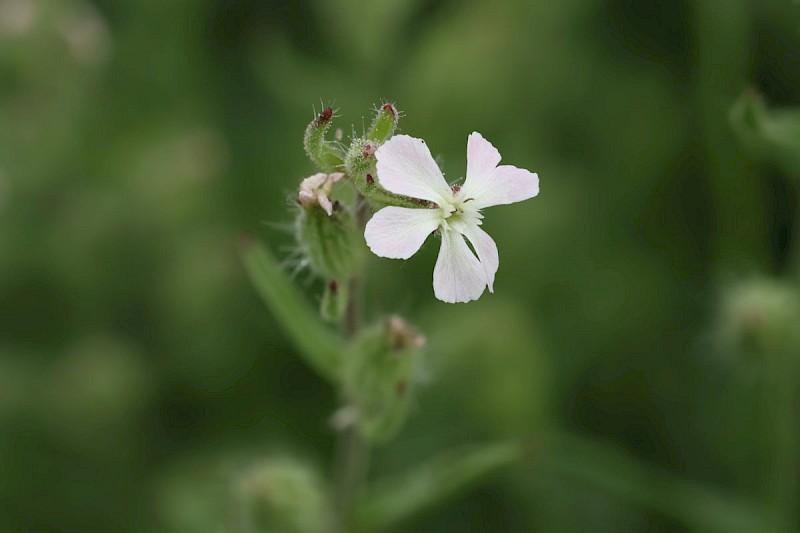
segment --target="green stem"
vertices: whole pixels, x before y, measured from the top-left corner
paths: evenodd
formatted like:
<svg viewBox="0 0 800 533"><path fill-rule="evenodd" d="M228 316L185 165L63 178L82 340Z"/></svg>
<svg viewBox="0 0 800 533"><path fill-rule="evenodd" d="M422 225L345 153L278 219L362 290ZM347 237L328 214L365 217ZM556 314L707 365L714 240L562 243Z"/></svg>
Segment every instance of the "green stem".
<svg viewBox="0 0 800 533"><path fill-rule="evenodd" d="M697 0L693 3L697 32L695 67L697 75L697 113L714 202L714 259L720 267L761 268L769 261L764 236L768 232L767 224L765 191L762 184L738 149L728 122L728 110L748 81L750 66L750 44L752 32L752 2L748 0Z"/></svg>
<svg viewBox="0 0 800 533"><path fill-rule="evenodd" d="M359 431L356 425L352 424L342 430L337 442L336 477L336 504L337 522L333 528L335 533L346 533L350 531L353 506L367 478L370 452L369 445ZM344 318L343 327L345 337L352 340L357 334L361 327L363 308L363 273L350 279L349 284L350 296ZM356 213L358 226L362 232L369 214L369 207L363 197L358 193L356 200ZM342 408L347 409L350 403L349 399L342 398Z"/></svg>
<svg viewBox="0 0 800 533"><path fill-rule="evenodd" d="M800 465L800 438L796 424L798 410L796 405L797 397L797 388L795 384L797 365L793 363L796 355L784 348L767 354L767 375L765 393L765 405L771 432L772 454L768 457L765 472L769 488L767 496L771 512L769 524L765 531L782 532L796 531L797 516L796 505L798 490L797 472Z"/></svg>

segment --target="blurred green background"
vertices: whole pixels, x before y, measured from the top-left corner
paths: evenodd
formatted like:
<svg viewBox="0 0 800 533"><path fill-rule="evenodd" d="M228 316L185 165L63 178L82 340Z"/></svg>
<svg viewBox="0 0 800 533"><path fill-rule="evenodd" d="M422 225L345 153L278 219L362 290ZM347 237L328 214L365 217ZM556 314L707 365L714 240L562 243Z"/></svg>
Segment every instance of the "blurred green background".
<svg viewBox="0 0 800 533"><path fill-rule="evenodd" d="M782 341L800 322L797 312L797 178L781 165L755 156L739 143L728 113L746 88L755 87L771 107L800 104L800 4L786 0L497 0L302 0L0 0L0 532L221 532L229 523L236 476L257 458L286 452L329 472L336 438L328 420L337 405L335 393L301 361L244 276L235 243L242 231L255 235L283 258L291 245L289 205L300 179L315 172L302 150L302 130L322 104L335 104L345 135L369 122L373 105L392 100L403 113L401 132L426 139L450 179L464 175L466 136L475 129L495 143L507 162L539 172L542 191L537 200L489 210L485 227L498 243L501 259L495 290L474 303L454 306L435 301L431 286L435 242L407 262L370 259L368 316L399 312L428 335L427 376L410 421L397 440L374 451L373 476L399 472L449 445L522 437L532 441L531 459L397 526L396 531L566 531L570 532L795 531L798 499L798 345ZM322 284L303 273L296 277L315 303ZM553 430L569 438L539 445Z"/></svg>

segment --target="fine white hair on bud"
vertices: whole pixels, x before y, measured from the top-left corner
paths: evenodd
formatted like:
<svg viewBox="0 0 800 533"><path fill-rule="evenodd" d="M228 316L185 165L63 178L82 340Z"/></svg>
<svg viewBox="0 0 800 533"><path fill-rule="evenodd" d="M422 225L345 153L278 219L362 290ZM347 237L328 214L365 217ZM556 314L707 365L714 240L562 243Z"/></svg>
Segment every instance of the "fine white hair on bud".
<svg viewBox="0 0 800 533"><path fill-rule="evenodd" d="M389 206L378 211L367 224L365 234L366 243L376 255L387 258L406 259L418 251L429 235L435 232L441 234L441 246L434 270L433 281L435 297L447 303L466 302L478 299L487 287L492 293L495 275L499 265L497 246L492 238L481 229L484 208L518 202L537 196L539 192L539 179L536 173L510 165L499 165L501 157L496 148L479 133L474 132L468 137L466 179L461 186L448 185L425 141L405 135L394 136L375 151L377 178L381 186L391 193L426 201L428 208Z"/></svg>

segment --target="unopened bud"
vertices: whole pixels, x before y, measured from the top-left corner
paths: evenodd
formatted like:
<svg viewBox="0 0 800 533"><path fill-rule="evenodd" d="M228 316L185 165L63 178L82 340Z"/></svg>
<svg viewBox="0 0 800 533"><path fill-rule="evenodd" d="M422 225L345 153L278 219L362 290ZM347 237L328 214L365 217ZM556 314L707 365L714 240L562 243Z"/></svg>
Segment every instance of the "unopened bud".
<svg viewBox="0 0 800 533"><path fill-rule="evenodd" d="M321 476L304 464L287 458L276 458L262 461L245 470L240 477L238 488L242 504L241 508L247 513L246 520L254 532L269 533L277 531L289 533L319 533L326 530L331 522L333 513L328 494Z"/></svg>
<svg viewBox="0 0 800 533"><path fill-rule="evenodd" d="M424 337L399 317L393 316L361 332L352 345L344 360L343 379L346 395L352 403L358 415L355 423L365 437L374 442L380 442L391 438L402 426L406 419L414 385L418 377L421 348L425 342Z"/></svg>
<svg viewBox="0 0 800 533"><path fill-rule="evenodd" d="M800 299L795 288L780 282L767 280L756 280L732 288L725 297L723 306L720 333L726 348L752 354L779 352L786 352L788 348L793 348L800 355Z"/></svg>
<svg viewBox="0 0 800 533"><path fill-rule="evenodd" d="M382 143L389 139L393 135L398 123L399 113L392 103L386 103L380 107L374 118L367 137L370 140Z"/></svg>
<svg viewBox="0 0 800 533"><path fill-rule="evenodd" d="M386 319L386 324L390 345L393 351L400 351L423 348L426 343L426 338L418 331L414 328L408 325L403 318L398 315L392 315Z"/></svg>
<svg viewBox="0 0 800 533"><path fill-rule="evenodd" d="M345 314L349 299L349 287L347 283L339 283L335 280L331 280L326 286L323 294L320 306L320 313L322 318L327 321L333 323L339 322Z"/></svg>
<svg viewBox="0 0 800 533"><path fill-rule="evenodd" d="M297 240L304 252L311 268L317 274L328 279L347 280L359 271L365 257L363 236L357 230L355 218L344 205L334 209L335 202L330 205L330 215L322 206L299 210L296 226L297 230Z"/></svg>
<svg viewBox="0 0 800 533"><path fill-rule="evenodd" d="M378 143L373 140L357 138L352 143L345 157L344 163L346 171L350 177L355 177L369 173L374 174L376 161L375 156L375 152L378 147Z"/></svg>
<svg viewBox="0 0 800 533"><path fill-rule="evenodd" d="M315 119L310 122L305 131L304 140L304 144L305 150L309 158L322 170L326 172L330 172L339 168L342 166L342 158L335 144L331 143L325 139L325 135L330 127L334 112L331 107L326 107Z"/></svg>

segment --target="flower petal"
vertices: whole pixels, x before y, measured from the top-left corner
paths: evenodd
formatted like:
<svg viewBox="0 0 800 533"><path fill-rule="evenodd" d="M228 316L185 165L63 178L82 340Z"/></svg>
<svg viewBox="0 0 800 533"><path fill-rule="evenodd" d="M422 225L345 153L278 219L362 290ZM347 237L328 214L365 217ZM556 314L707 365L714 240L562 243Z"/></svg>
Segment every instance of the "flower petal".
<svg viewBox="0 0 800 533"><path fill-rule="evenodd" d="M396 135L376 150L378 180L383 187L394 193L427 200L440 204L449 193L450 189L424 141L405 135Z"/></svg>
<svg viewBox="0 0 800 533"><path fill-rule="evenodd" d="M539 192L539 180L538 175L527 170L508 165L503 165L498 167L484 179L471 183L469 189L466 184L461 190L461 194L466 198L474 198L475 206L479 209L496 205L504 205L519 202L537 196Z"/></svg>
<svg viewBox="0 0 800 533"><path fill-rule="evenodd" d="M452 230L444 230L442 234L442 242L441 247L434 270L433 281L435 296L442 301L450 303L465 302L478 299L486 287L486 280L484 270L479 261L472 252L461 234Z"/></svg>
<svg viewBox="0 0 800 533"><path fill-rule="evenodd" d="M499 256L496 244L492 238L477 225L465 225L463 233L469 240L477 254L484 271L489 292L493 292L493 284L499 265Z"/></svg>
<svg viewBox="0 0 800 533"><path fill-rule="evenodd" d="M382 209L375 214L366 225L365 232L365 239L372 252L381 257L400 259L407 259L417 252L427 238L439 225L441 221L441 211L437 209L419 209L390 206Z"/></svg>
<svg viewBox="0 0 800 533"><path fill-rule="evenodd" d="M473 187L482 188L481 182L487 178L494 170L501 160L501 156L498 150L478 132L474 132L468 136L467 155L467 169L465 182L461 189L466 189Z"/></svg>

